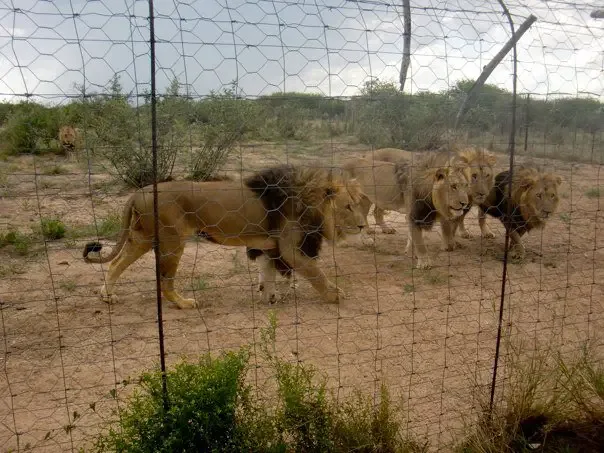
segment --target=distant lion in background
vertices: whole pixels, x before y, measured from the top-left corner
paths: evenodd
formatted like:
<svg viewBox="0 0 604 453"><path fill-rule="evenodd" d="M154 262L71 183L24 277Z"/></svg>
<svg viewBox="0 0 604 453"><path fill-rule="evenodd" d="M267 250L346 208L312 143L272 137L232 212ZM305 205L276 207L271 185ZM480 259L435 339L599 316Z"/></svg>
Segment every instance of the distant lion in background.
<svg viewBox="0 0 604 453"><path fill-rule="evenodd" d="M59 128L58 139L59 143L63 152L66 156L73 156L75 153L77 142L78 137L78 133L76 129L69 125L65 125Z"/></svg>

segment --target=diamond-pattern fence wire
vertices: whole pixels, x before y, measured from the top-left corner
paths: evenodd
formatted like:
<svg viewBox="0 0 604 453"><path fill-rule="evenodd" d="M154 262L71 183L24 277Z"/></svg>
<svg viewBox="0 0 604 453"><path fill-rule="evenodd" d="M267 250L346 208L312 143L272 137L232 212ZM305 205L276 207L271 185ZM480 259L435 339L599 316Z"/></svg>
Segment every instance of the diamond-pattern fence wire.
<svg viewBox="0 0 604 453"><path fill-rule="evenodd" d="M399 84L405 37L404 6L378 1L154 1L157 94L151 91L149 2L112 0L59 2L28 0L0 3L0 316L1 324L0 441L4 451L74 451L89 446L100 429L119 412L132 387L125 384L159 362L154 253L139 258L116 282L114 304L104 303L100 290L108 264L88 264L81 257L85 244L98 240L111 250L121 227L122 208L135 188L153 183L151 109L154 94L157 108L157 181L216 181L241 193L245 178L274 165L342 167L346 161L364 156L371 161L373 190L388 183L373 155L380 148L402 148L411 163L452 142L488 148L497 158L493 175L509 168L512 116L512 52L505 56L470 103L457 129L455 117L473 82L512 35L499 0L411 1L410 63L403 92ZM358 387L378 399L382 382L404 406L404 431L427 441L430 450L450 450L480 413L489 392L494 363L501 289L505 228L495 217L486 218L495 238L481 237L476 206L464 220L470 237L456 237L461 247L441 252L440 226L424 235L433 268L418 270L405 250L409 233L404 209L385 208L386 227L321 247L320 267L347 295L337 304L328 304L301 273L275 281L281 296L269 307L258 288L258 262L247 259L245 246L224 247L211 241L211 234L195 231L186 243L174 284L183 297L195 299L196 308L180 309L164 297L163 316L166 362L257 344L270 309L277 313L277 353L287 361L314 364L327 378L328 389L342 402ZM526 253L521 263L508 262L496 401L503 401L511 357L550 348L572 356L590 339L602 353L604 267L600 173L604 156L604 23L595 12L603 4L507 0L505 4L517 28L531 13L538 19L518 41L515 160L560 176L559 205L544 226L523 237ZM253 347L249 379L259 394L270 398L270 375ZM220 217L242 211L229 204ZM162 217L160 230L171 232Z"/></svg>

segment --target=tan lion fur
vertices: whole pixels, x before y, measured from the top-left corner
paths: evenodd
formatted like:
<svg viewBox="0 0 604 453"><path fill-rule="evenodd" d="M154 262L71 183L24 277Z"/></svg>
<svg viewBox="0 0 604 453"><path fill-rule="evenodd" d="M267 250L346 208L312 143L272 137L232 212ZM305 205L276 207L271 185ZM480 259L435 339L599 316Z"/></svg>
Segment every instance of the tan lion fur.
<svg viewBox="0 0 604 453"><path fill-rule="evenodd" d="M422 156L413 163L407 160L400 160L395 163L378 161L365 158L352 159L343 163L342 167L361 183L365 197L362 202L363 211L366 217L371 204L375 204L374 215L377 223L385 233L393 233L394 229L387 226L382 219L385 210L404 210L407 214L409 232L407 252L418 256L417 267L428 268L431 264L423 239L423 230L430 230L437 219L440 223L442 230L443 248L449 250L454 247L452 234L453 230L452 221L461 214L468 203L468 182L462 166L453 161L441 162L437 161L433 152Z"/></svg>
<svg viewBox="0 0 604 453"><path fill-rule="evenodd" d="M470 204L465 212L455 221L454 232L459 228L460 235L465 238L471 237L464 224L465 217L472 205L477 205L485 200L494 183L494 168L497 163L497 157L487 149L474 146L463 146L456 143L439 148L435 153L438 164L445 164L449 159L454 158L467 167L466 172L467 178L470 184ZM371 153L372 159L395 163L410 159L410 152L394 148L383 148ZM479 217L481 232L484 237L495 237L487 225L484 217Z"/></svg>
<svg viewBox="0 0 604 453"><path fill-rule="evenodd" d="M243 184L237 181L201 182L175 181L158 184L161 285L163 296L181 308L195 307L198 303L193 299L185 299L175 290L174 280L187 238L195 234L222 245L243 246L269 252L274 256L278 256L299 274L308 279L316 290L329 302L337 302L342 293L325 275L318 265L316 259L305 252L305 241L319 243L309 254L318 255L321 239L336 240L350 233L358 233L366 224L359 205L362 194L359 182L335 176L322 168L303 168L283 166L263 170L246 179ZM113 293L115 282L130 265L152 248L154 231L152 186L147 186L131 195L124 208L120 235L116 246L107 257L90 257L87 253L100 251L99 244L88 244L83 254L86 261L96 263L111 262L101 294L105 301L113 302L118 299ZM263 298L268 301L274 299L275 266L271 260L264 260L265 289Z"/></svg>
<svg viewBox="0 0 604 453"><path fill-rule="evenodd" d="M69 125L65 125L59 128L58 138L60 145L65 155L70 155L74 153L77 145L78 134L76 129Z"/></svg>
<svg viewBox="0 0 604 453"><path fill-rule="evenodd" d="M559 204L558 188L562 182L561 177L549 172L543 172L531 167L518 166L513 171L511 195L509 189L509 171L500 172L496 177L494 185L485 201L479 205L482 219L487 214L500 219L509 232L511 241L511 258L519 260L524 259L525 249L521 239L524 234L536 228L543 228L546 222L557 209Z"/></svg>

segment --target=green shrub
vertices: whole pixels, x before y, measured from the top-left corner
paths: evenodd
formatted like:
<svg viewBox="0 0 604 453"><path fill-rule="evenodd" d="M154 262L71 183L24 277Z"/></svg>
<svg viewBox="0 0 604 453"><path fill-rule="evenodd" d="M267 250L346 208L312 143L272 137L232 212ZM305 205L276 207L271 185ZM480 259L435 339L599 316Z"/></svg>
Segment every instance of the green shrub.
<svg viewBox="0 0 604 453"><path fill-rule="evenodd" d="M2 133L2 138L6 145L6 152L9 154L41 154L46 152L61 153L57 138L59 125L57 116L54 110L32 103L24 103L17 105L7 119L5 128Z"/></svg>
<svg viewBox="0 0 604 453"><path fill-rule="evenodd" d="M157 371L143 374L141 381L141 390L136 391L122 411L119 423L98 439L95 446L98 451L147 452L241 451L251 445L262 448L267 447L248 442L252 433L246 431L254 426L249 426L244 422L255 417L249 404L250 389L243 381L248 361L248 352L244 349L237 352L229 352L218 358L212 358L208 355L201 358L198 363L181 362L166 374L169 399L168 411L164 410L161 372Z"/></svg>
<svg viewBox="0 0 604 453"><path fill-rule="evenodd" d="M57 219L42 218L41 223L41 229L43 237L47 240L55 240L63 238L65 236L66 230L64 223Z"/></svg>
<svg viewBox="0 0 604 453"><path fill-rule="evenodd" d="M241 140L247 134L258 130L262 117L260 106L252 101L239 98L236 94L234 88L229 88L220 93L212 92L208 99L204 100L197 107L200 117L199 134L202 145L191 149L188 167L189 178L198 181L203 181L212 177L223 166L236 143Z"/></svg>
<svg viewBox="0 0 604 453"><path fill-rule="evenodd" d="M600 196L600 191L599 187L595 187L588 189L585 193L586 197L592 199L601 197Z"/></svg>
<svg viewBox="0 0 604 453"><path fill-rule="evenodd" d="M128 97L123 93L118 77L114 77L109 83L105 93L86 100L88 115L86 119L90 124L85 125L86 130L93 130L95 134L87 134L87 146L110 163L114 175L131 187L142 187L154 183L152 142L151 111L149 106L134 107L129 104ZM157 181L162 182L170 179L178 150L184 142L185 134L184 121L179 117L180 109L173 108L173 104L160 102L157 111Z"/></svg>
<svg viewBox="0 0 604 453"><path fill-rule="evenodd" d="M11 245L16 253L23 256L28 254L31 244L31 237L18 231L12 230L6 233L2 234L0 232L0 247L4 247L8 245Z"/></svg>
<svg viewBox="0 0 604 453"><path fill-rule="evenodd" d="M260 351L275 375L277 392L273 405L254 403L250 386L244 383L249 357L249 347L214 358L206 354L196 363L180 362L167 372L168 408L164 406L161 374L158 370L143 374L139 387L122 407L120 418L96 439L95 451L144 452L252 451L265 452L401 452L425 452L425 447L402 437L398 408L391 403L386 387L382 387L380 403L375 407L370 398L358 392L356 399L340 406L327 394L324 378L318 376L317 370L306 364L286 362L275 355L276 323L275 316L271 313L268 326L261 331Z"/></svg>

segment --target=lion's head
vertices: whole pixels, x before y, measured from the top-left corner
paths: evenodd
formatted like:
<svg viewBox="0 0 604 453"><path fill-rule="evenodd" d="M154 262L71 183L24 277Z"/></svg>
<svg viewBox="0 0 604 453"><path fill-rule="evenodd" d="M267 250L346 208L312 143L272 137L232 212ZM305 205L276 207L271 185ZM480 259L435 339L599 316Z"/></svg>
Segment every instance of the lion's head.
<svg viewBox="0 0 604 453"><path fill-rule="evenodd" d="M546 221L557 210L559 202L558 188L562 181L561 177L551 173L541 172L532 168L519 168L514 176L513 192L512 196L513 200L520 208L522 216L526 221L540 223Z"/></svg>
<svg viewBox="0 0 604 453"><path fill-rule="evenodd" d="M321 180L324 188L322 200L314 200L310 199L304 200L305 204L313 203L321 206L323 222L323 236L330 241L341 239L347 235L360 233L362 229L367 226L365 217L360 205L363 194L362 188L359 182L354 178L350 178L341 169L335 168L326 172L325 179L321 177L316 179Z"/></svg>
<svg viewBox="0 0 604 453"><path fill-rule="evenodd" d="M76 138L76 130L72 126L66 125L59 128L59 141L62 146L68 146L72 147L75 146Z"/></svg>
<svg viewBox="0 0 604 453"><path fill-rule="evenodd" d="M496 156L485 149L470 147L458 151L457 155L459 160L467 165L465 172L470 185L470 193L475 203L479 204L485 201L494 184L494 173L493 168L497 162Z"/></svg>
<svg viewBox="0 0 604 453"><path fill-rule="evenodd" d="M442 155L434 154L430 154L423 163L424 171L423 177L426 185L431 184L431 193L433 206L439 214L445 218L452 219L461 216L469 203L469 183L465 173L467 166L453 157L443 162Z"/></svg>

